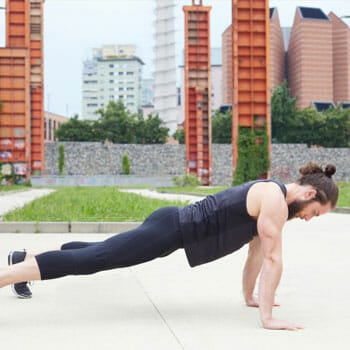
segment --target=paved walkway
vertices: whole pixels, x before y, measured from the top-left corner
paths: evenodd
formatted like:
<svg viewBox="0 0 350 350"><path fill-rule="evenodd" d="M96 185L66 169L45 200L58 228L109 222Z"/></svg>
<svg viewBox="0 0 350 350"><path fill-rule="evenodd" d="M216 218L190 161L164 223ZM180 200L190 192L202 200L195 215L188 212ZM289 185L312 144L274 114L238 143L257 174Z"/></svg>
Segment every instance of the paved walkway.
<svg viewBox="0 0 350 350"><path fill-rule="evenodd" d="M159 199L177 200L192 203L197 201L203 198L203 197L191 195L184 194L170 193L163 193L146 189L124 189L119 191L124 192L126 192L138 194L145 197Z"/></svg>
<svg viewBox="0 0 350 350"><path fill-rule="evenodd" d="M231 349L288 350L303 349L314 350L347 349L350 342L349 324L350 316L350 282L348 277L350 269L349 236L350 215L338 214L328 214L306 223L300 220L291 221L286 226L284 234L284 273L277 296L282 307L274 309L276 317L296 321L305 325L306 329L298 332L266 331L261 328L257 310L243 306L241 291L241 273L246 254L246 248L215 262L192 269L188 265L183 251L176 252L168 257L130 268L108 271L89 276L70 277L36 283L32 288L34 295L32 300L20 300L15 298L8 287L0 290L1 311L0 316L1 348L16 349L24 346L28 350L48 349L52 350L95 349L176 350L180 349L195 350ZM109 236L101 234L0 234L0 256L5 266L8 251L14 248L26 248L32 251L51 249L68 240L100 240Z"/></svg>
<svg viewBox="0 0 350 350"><path fill-rule="evenodd" d="M6 192L1 193L0 198L0 217L8 212L18 208L22 207L28 203L36 199L47 195L55 191L51 189L30 189L30 190L11 192L8 193Z"/></svg>

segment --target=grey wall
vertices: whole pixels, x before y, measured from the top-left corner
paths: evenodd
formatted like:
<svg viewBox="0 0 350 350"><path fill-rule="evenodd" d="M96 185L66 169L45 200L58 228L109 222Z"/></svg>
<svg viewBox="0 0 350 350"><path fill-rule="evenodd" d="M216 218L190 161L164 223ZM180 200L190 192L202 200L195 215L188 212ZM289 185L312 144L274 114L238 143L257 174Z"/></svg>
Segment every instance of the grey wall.
<svg viewBox="0 0 350 350"><path fill-rule="evenodd" d="M131 168L131 173L136 176L155 177L169 177L185 174L185 145L128 145L113 144L106 146L100 143L84 142L64 142L60 143L45 143L45 175L58 175L58 144L64 144L65 158L64 175L83 175L87 176L106 175L120 175L122 167L122 157L125 152L129 156ZM339 181L350 181L350 148L336 148L332 149L320 148L310 148L302 144L272 144L271 176L286 182L294 180L297 176L299 167L310 160L323 164L332 163L336 165L337 171L335 179ZM230 144L213 144L212 149L213 185L231 185L232 173L232 149Z"/></svg>

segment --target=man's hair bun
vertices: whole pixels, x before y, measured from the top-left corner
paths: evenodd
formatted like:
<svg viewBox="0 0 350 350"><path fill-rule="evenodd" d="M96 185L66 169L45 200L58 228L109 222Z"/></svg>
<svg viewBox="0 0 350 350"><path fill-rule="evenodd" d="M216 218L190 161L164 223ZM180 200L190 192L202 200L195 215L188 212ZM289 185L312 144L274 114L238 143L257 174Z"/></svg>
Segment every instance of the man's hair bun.
<svg viewBox="0 0 350 350"><path fill-rule="evenodd" d="M317 164L312 162L308 162L306 165L302 166L299 170L300 174L304 176L307 175L318 173L323 173L322 167L321 166Z"/></svg>
<svg viewBox="0 0 350 350"><path fill-rule="evenodd" d="M322 166L318 165L317 163L309 162L308 163L299 169L300 174L304 176L318 173L322 173L328 177L331 178L333 174L334 175L336 171L336 167L332 164L330 164L326 165L325 170L322 169Z"/></svg>
<svg viewBox="0 0 350 350"><path fill-rule="evenodd" d="M332 164L327 164L329 165L326 165L324 172L327 177L331 178L336 172L336 166Z"/></svg>

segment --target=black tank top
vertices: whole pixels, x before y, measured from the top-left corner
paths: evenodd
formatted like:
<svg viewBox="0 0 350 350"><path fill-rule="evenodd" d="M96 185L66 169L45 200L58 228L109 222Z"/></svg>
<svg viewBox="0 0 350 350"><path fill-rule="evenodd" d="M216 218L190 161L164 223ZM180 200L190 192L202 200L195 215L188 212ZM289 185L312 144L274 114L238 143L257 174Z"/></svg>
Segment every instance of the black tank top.
<svg viewBox="0 0 350 350"><path fill-rule="evenodd" d="M247 194L252 185L258 182L269 182L274 180L258 180L249 182L239 186L233 187L209 196L200 201L180 209L179 214L180 227L182 233L184 246L188 261L192 267L212 261L231 253L237 250L250 241L257 235L257 221L247 213L246 202ZM283 184L276 182L277 183L286 197L286 188Z"/></svg>

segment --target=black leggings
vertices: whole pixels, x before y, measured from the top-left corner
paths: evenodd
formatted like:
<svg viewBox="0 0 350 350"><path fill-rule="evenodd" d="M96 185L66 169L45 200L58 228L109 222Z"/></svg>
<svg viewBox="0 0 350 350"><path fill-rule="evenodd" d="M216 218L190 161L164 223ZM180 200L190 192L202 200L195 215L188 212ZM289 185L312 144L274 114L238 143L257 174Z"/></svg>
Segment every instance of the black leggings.
<svg viewBox="0 0 350 350"><path fill-rule="evenodd" d="M183 247L182 235L180 231L178 213L179 207L166 207L157 210L152 214L137 228L127 232L115 235L101 242L72 242L64 244L59 251L50 251L36 256L42 280L52 279L62 277L68 275L81 275L92 274L100 271L130 266L146 262L156 258L166 256L178 249Z"/></svg>

